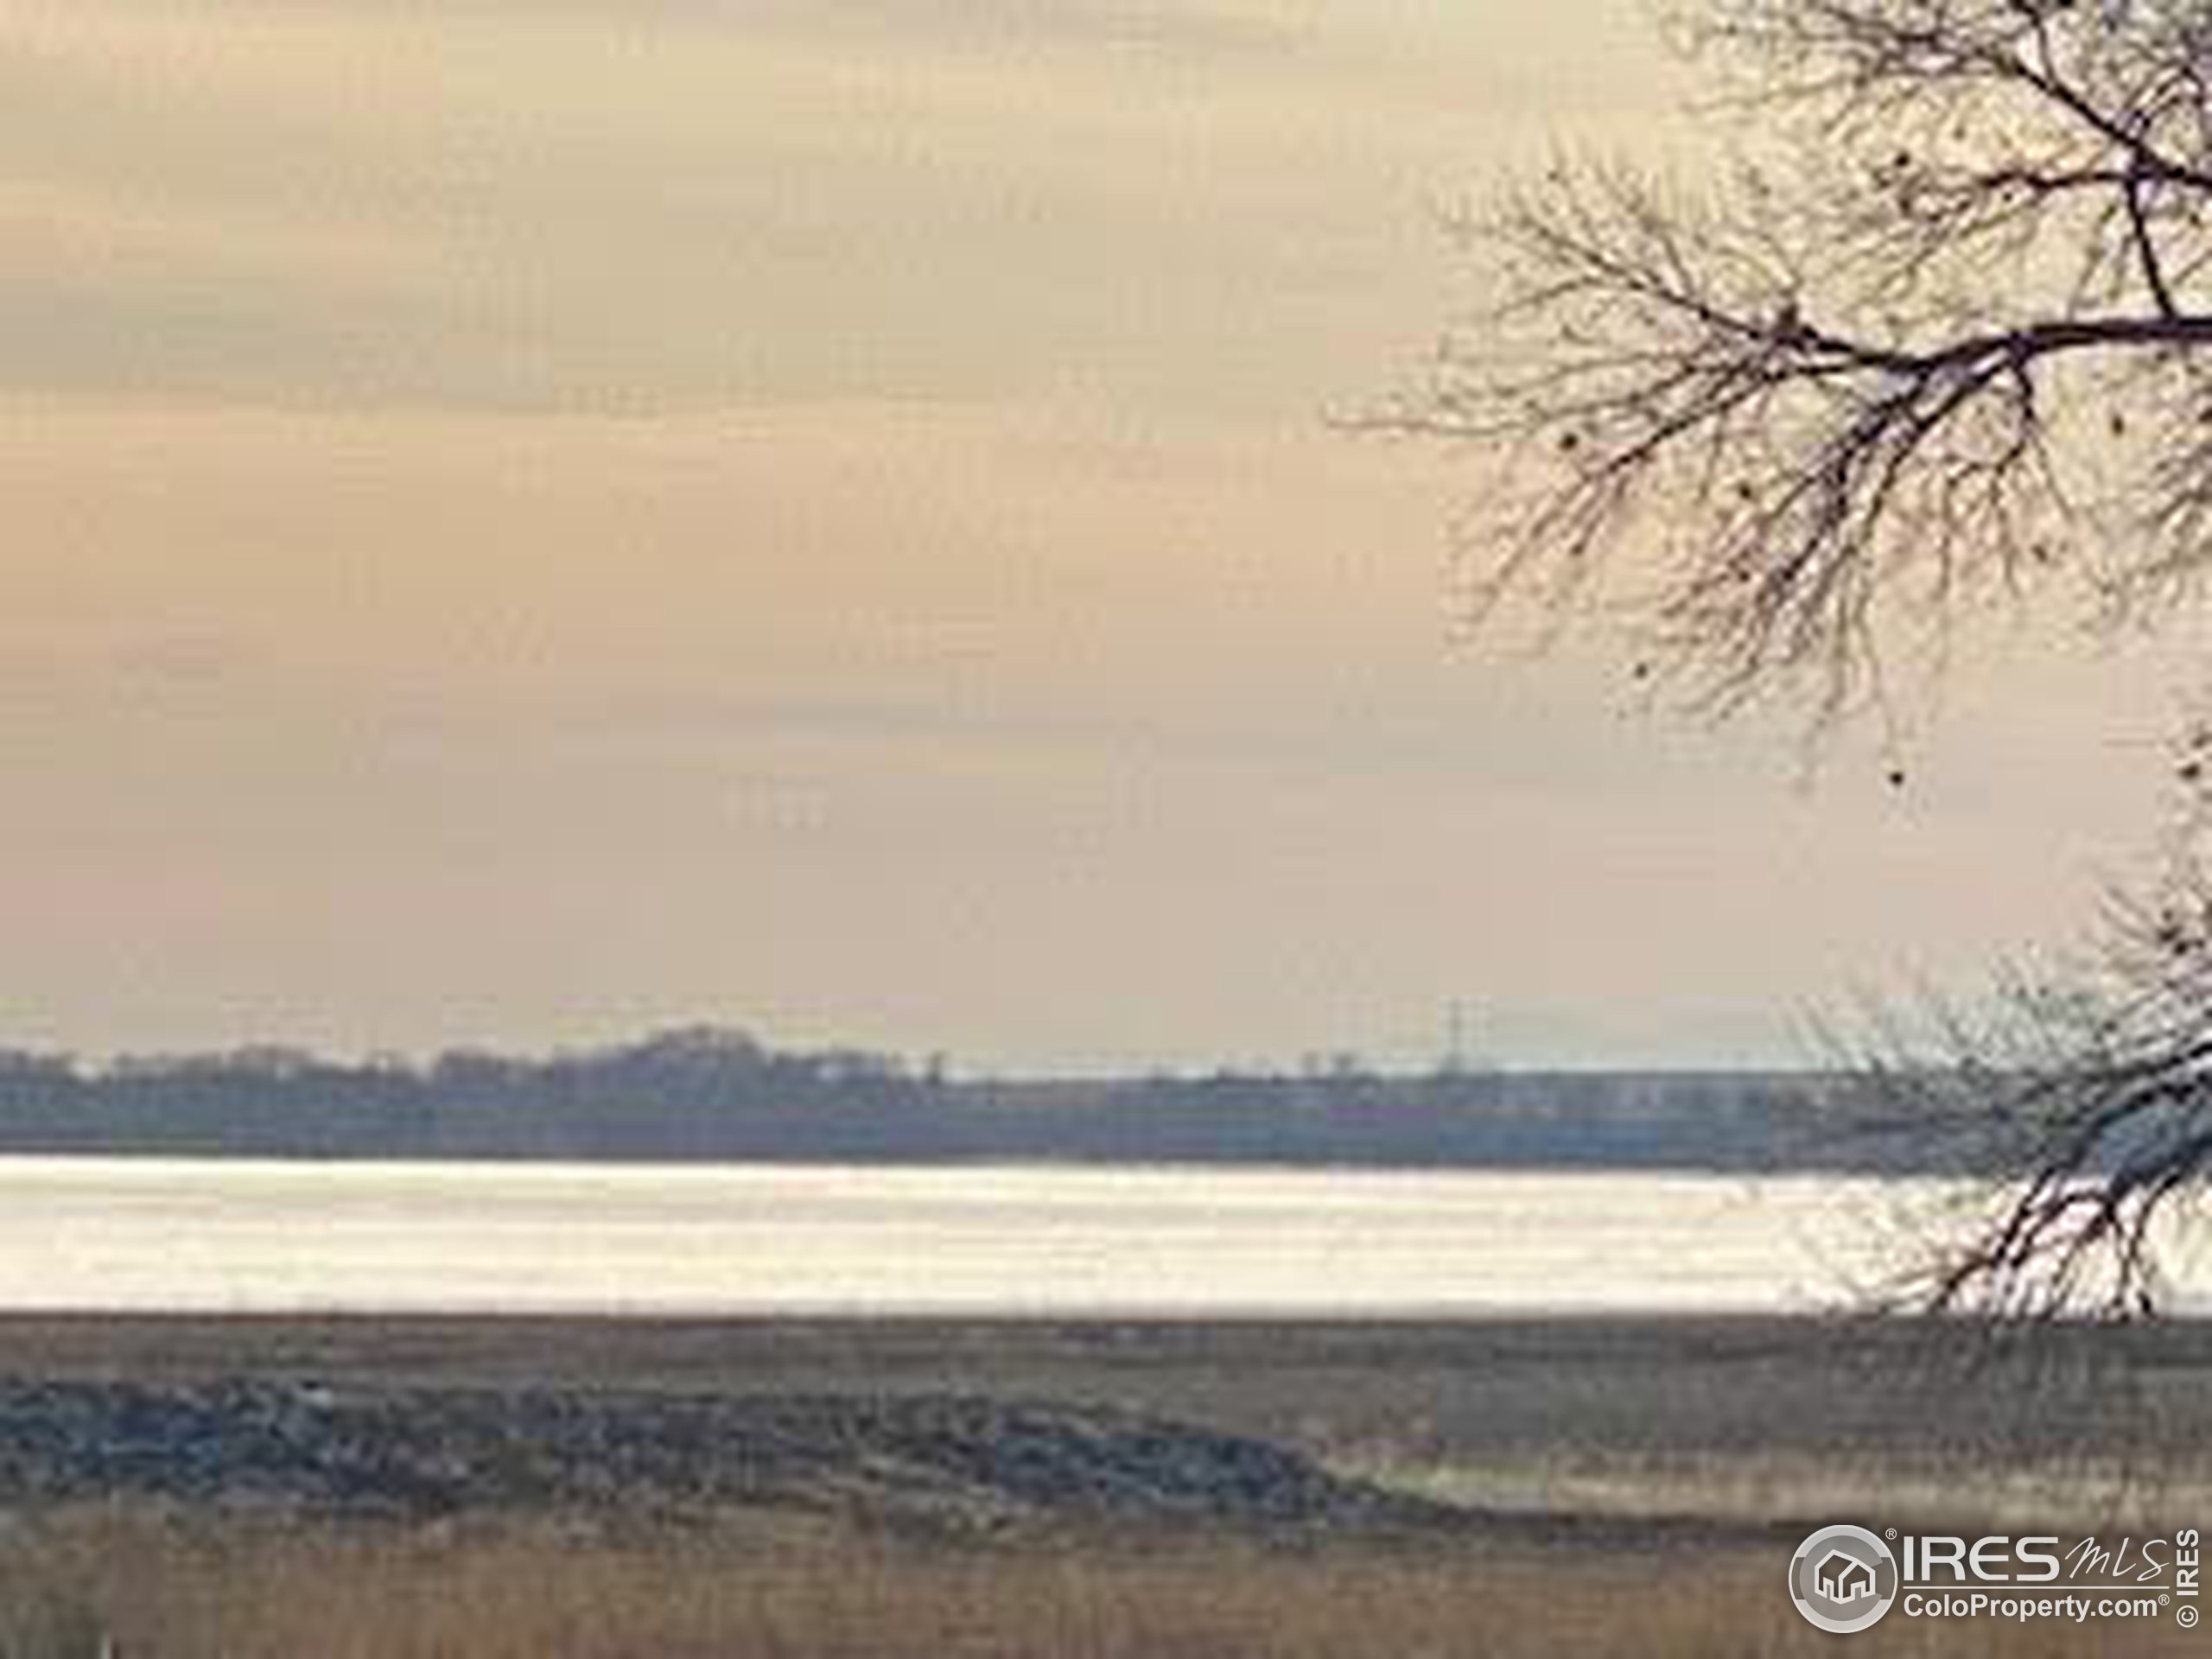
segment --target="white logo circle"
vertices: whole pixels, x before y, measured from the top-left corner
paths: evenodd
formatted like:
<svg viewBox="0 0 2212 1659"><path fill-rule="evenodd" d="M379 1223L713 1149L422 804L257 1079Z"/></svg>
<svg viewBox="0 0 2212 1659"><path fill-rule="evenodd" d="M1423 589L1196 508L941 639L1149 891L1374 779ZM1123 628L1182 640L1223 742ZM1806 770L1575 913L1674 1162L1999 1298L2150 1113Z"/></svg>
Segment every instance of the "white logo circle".
<svg viewBox="0 0 2212 1659"><path fill-rule="evenodd" d="M1839 1524L1816 1530L1798 1547L1789 1567L1791 1599L1802 1615L1815 1627L1832 1633L1851 1634L1870 1628L1885 1615L1897 1597L1899 1577L1896 1560L1888 1544L1873 1532L1856 1525Z"/></svg>

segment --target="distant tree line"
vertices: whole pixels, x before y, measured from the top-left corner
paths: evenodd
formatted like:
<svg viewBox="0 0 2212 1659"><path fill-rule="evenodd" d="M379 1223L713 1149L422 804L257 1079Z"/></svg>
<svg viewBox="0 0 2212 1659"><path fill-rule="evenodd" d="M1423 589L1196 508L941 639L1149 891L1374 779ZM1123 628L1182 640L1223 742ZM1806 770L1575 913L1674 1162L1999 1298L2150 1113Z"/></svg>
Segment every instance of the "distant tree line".
<svg viewBox="0 0 2212 1659"><path fill-rule="evenodd" d="M423 1059L342 1060L270 1046L93 1065L65 1056L0 1050L0 1152L346 1158L1274 1163L1306 1166L1707 1168L1726 1170L1885 1167L1898 1161L1894 1140L1862 1134L1834 1080L1815 1073L1492 1071L1445 1068L1422 1075L1383 1075L1341 1057L1293 1073L1223 1071L1109 1080L955 1079L944 1066L856 1050L779 1051L739 1031L697 1027L663 1032L628 1044L531 1057L464 1049Z"/></svg>

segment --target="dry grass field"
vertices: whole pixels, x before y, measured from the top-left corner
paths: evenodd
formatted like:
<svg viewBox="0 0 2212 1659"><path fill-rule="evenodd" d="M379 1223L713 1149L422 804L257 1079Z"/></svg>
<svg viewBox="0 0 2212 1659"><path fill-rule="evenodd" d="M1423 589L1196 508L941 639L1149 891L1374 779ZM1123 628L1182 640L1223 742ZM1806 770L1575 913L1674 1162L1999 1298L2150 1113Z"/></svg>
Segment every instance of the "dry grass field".
<svg viewBox="0 0 2212 1659"><path fill-rule="evenodd" d="M163 1659L1440 1659L1444 1656L1635 1655L1654 1659L1833 1654L1834 1641L1801 1622L1783 1595L1772 1553L1533 1554L1476 1549L1409 1553L1351 1546L1294 1554L1187 1538L1170 1548L1109 1539L951 1551L837 1533L683 1532L611 1541L512 1523L451 1532L186 1527L131 1516L79 1515L14 1540L1 1580L0 1650L10 1659L93 1659L103 1651ZM2042 1629L1907 1621L1896 1614L1851 1649L1869 1655L2016 1656L2193 1654L2202 1641L2169 1626Z"/></svg>
<svg viewBox="0 0 2212 1659"><path fill-rule="evenodd" d="M2117 1503L2167 1509L2201 1491L2212 1427L2212 1330L2188 1325L2114 1343L2060 1338L2024 1369L1930 1349L1922 1336L1758 1321L1394 1325L677 1325L429 1320L0 1319L0 1379L364 1390L401 1402L448 1390L558 1389L582 1398L810 1396L882 1401L953 1389L977 1397L1147 1412L1287 1446L1323 1468L1449 1499L1468 1520L1431 1533L1327 1524L1284 1531L1045 1509L957 1535L874 1520L867 1502L817 1508L780 1501L691 1516L525 1505L401 1516L306 1511L245 1492L210 1503L130 1494L61 1503L0 1491L0 1659L1339 1659L1554 1655L1811 1656L1836 1650L1790 1607L1783 1576L1804 1522L1981 1511L2007 1495L2024 1516L2105 1524ZM2190 1653L2209 1638L2171 1625L1931 1623L1893 1614L1853 1653L1986 1656Z"/></svg>

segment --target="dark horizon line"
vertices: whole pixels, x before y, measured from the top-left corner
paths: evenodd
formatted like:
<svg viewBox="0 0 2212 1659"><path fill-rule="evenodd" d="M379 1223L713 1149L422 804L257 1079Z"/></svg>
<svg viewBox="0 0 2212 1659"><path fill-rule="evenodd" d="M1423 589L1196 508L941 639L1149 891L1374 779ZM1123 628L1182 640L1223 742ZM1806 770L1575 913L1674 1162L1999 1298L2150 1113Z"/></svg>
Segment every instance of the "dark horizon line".
<svg viewBox="0 0 2212 1659"><path fill-rule="evenodd" d="M914 1077L936 1077L953 1085L1079 1086L1164 1080L1190 1083L1213 1077L1295 1081L1357 1077L1392 1083L1446 1077L1814 1078L1840 1075L1844 1067L1800 1063L1571 1058L1503 1058L1491 1055L1441 1056L1427 1063L1370 1058L1354 1050L1317 1050L1294 1061L1134 1062L1121 1065L1053 1065L994 1066L967 1063L948 1049L901 1050L856 1042L785 1043L746 1027L708 1020L646 1025L631 1037L528 1046L462 1041L424 1048L369 1046L346 1051L283 1039L247 1039L171 1047L120 1047L102 1051L0 1039L0 1064L65 1065L88 1079L148 1070L262 1062L274 1070L289 1062L303 1069L429 1072L443 1062L472 1060L541 1065L596 1060L690 1045L704 1052L720 1046L794 1060L845 1059L889 1065Z"/></svg>

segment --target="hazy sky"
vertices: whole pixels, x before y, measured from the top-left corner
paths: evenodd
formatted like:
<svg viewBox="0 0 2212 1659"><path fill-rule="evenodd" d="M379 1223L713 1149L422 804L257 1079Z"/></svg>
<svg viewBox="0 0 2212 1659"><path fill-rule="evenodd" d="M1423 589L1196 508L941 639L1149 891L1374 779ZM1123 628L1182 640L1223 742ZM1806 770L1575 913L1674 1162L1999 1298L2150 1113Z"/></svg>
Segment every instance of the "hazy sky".
<svg viewBox="0 0 2212 1659"><path fill-rule="evenodd" d="M1285 1058L1322 1048L1428 1059L1455 999L1500 1058L1729 1062L1789 1058L1799 1020L1859 988L1971 981L2005 953L2066 938L2146 841L2169 697L2139 664L2056 659L2039 645L1961 674L1900 796L1864 744L1840 746L1809 788L1787 728L1693 728L1632 713L1618 661L1592 650L1538 664L1450 645L1441 531L1462 475L1440 457L1332 433L1323 416L1382 391L1415 363L1455 292L1433 213L1566 145L1649 149L1678 99L1637 0L30 0L0 15L0 1040L132 1048L276 1037L346 1048L590 1040L664 1020L724 1020L793 1041L853 1040L1020 1068Z"/></svg>

